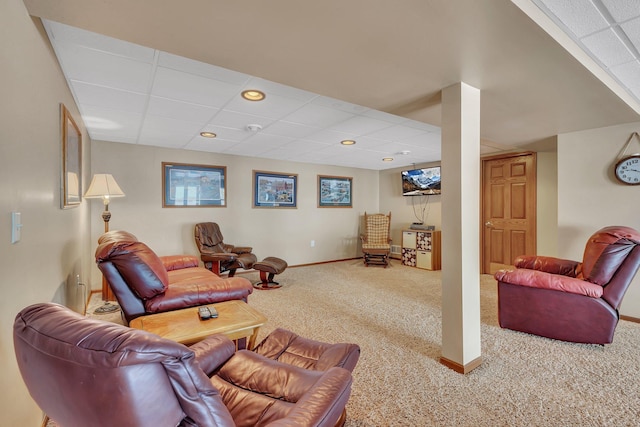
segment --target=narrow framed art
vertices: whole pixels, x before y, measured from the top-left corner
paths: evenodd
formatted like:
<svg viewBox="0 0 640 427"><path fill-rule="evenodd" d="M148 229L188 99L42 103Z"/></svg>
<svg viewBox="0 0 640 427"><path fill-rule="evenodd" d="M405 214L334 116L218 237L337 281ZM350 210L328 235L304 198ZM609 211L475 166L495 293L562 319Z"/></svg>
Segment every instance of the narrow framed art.
<svg viewBox="0 0 640 427"><path fill-rule="evenodd" d="M326 176L318 175L318 207L324 208L333 207L352 208L353 201L352 194L352 187L353 181L352 177Z"/></svg>
<svg viewBox="0 0 640 427"><path fill-rule="evenodd" d="M61 201L61 208L66 209L78 206L81 202L82 198L81 192L82 188L82 136L78 126L64 104L60 104L61 108L61 124L62 146L62 167L61 186L62 190Z"/></svg>
<svg viewBox="0 0 640 427"><path fill-rule="evenodd" d="M162 167L163 199L163 208L174 207L226 207L226 166L218 166L163 162Z"/></svg>
<svg viewBox="0 0 640 427"><path fill-rule="evenodd" d="M297 208L297 174L287 174L254 170L253 207L266 208Z"/></svg>

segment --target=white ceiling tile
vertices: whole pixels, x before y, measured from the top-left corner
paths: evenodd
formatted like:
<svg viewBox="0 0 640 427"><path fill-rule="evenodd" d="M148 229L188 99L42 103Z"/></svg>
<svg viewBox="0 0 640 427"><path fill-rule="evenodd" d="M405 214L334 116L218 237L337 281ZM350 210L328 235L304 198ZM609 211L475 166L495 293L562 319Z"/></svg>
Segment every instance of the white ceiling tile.
<svg viewBox="0 0 640 427"><path fill-rule="evenodd" d="M126 112L143 113L147 103L147 97L145 94L89 84L74 80L72 83L72 89L78 103L89 106L91 105L107 109L120 110Z"/></svg>
<svg viewBox="0 0 640 427"><path fill-rule="evenodd" d="M159 52L158 66L171 69L178 71L228 83L241 87L249 81L251 77L245 74L233 71L220 67L202 62L182 57L164 52Z"/></svg>
<svg viewBox="0 0 640 427"><path fill-rule="evenodd" d="M330 126L353 117L354 115L343 111L329 108L311 103L312 104L306 104L296 111L283 118L284 120L305 125L321 127Z"/></svg>
<svg viewBox="0 0 640 427"><path fill-rule="evenodd" d="M441 135L438 133L432 133L428 132L411 136L400 140L398 142L409 145L418 146L426 146L430 147L439 148L441 143Z"/></svg>
<svg viewBox="0 0 640 427"><path fill-rule="evenodd" d="M640 88L640 79L637 77L640 76L640 61L633 61L631 62L614 67L611 68L611 72L618 78L623 82L628 84L628 86L631 90L635 90Z"/></svg>
<svg viewBox="0 0 640 427"><path fill-rule="evenodd" d="M128 137L137 137L138 131L142 122L143 114L137 114L121 110L107 109L90 105L79 104L79 108L81 112L83 121L89 131L98 131L102 133L112 132L121 136L125 135Z"/></svg>
<svg viewBox="0 0 640 427"><path fill-rule="evenodd" d="M316 127L309 126L283 121L276 121L269 125L262 131L263 133L279 135L287 135L294 138L303 138L314 133L318 132L320 129Z"/></svg>
<svg viewBox="0 0 640 427"><path fill-rule="evenodd" d="M365 135L390 127L390 123L359 115L338 123L337 123L331 127L334 131L353 133L360 135Z"/></svg>
<svg viewBox="0 0 640 427"><path fill-rule="evenodd" d="M146 143L143 141L149 141L153 144L158 144L165 147L184 147L195 135L199 134L201 127L201 123L196 123L172 119L164 117L147 115L145 119L141 130L139 139L140 143Z"/></svg>
<svg viewBox="0 0 640 427"><path fill-rule="evenodd" d="M633 54L629 51L624 43L612 29L607 29L583 38L582 41L589 50L608 68L634 60Z"/></svg>
<svg viewBox="0 0 640 427"><path fill-rule="evenodd" d="M538 0L555 15L574 33L576 37L580 38L608 27L608 22L594 5L591 0Z"/></svg>
<svg viewBox="0 0 640 427"><path fill-rule="evenodd" d="M612 16L617 22L622 22L630 19L636 17L640 16L640 0L600 0L604 5Z"/></svg>
<svg viewBox="0 0 640 427"><path fill-rule="evenodd" d="M197 104L213 107L221 108L225 105L237 94L239 89L237 85L182 72L158 66L153 83L152 95Z"/></svg>
<svg viewBox="0 0 640 427"><path fill-rule="evenodd" d="M331 145L340 143L340 141L348 139L356 139L358 135L350 133L337 132L330 129L326 128L311 134L305 137L304 139Z"/></svg>
<svg viewBox="0 0 640 427"><path fill-rule="evenodd" d="M245 130L233 128L229 128L220 126L213 126L208 124L202 127L198 133L203 132L212 132L217 135L216 140L227 140L236 142L240 142L245 140L251 137L253 135L251 133Z"/></svg>
<svg viewBox="0 0 640 427"><path fill-rule="evenodd" d="M309 102L318 97L318 95L307 91L295 88L255 77L251 77L243 89L255 89L260 90L267 94L267 98L272 95L276 95L297 100L305 103Z"/></svg>
<svg viewBox="0 0 640 427"><path fill-rule="evenodd" d="M424 134L424 131L419 129L407 126L399 125L394 125L369 134L367 135L374 138L389 140L393 140L398 141L412 136Z"/></svg>
<svg viewBox="0 0 640 427"><path fill-rule="evenodd" d="M621 24L620 28L624 31L627 36L638 52L640 49L640 17L632 20L625 23Z"/></svg>
<svg viewBox="0 0 640 427"><path fill-rule="evenodd" d="M191 140L184 148L190 150L212 152L222 152L228 149L237 143L237 141L224 140L219 138L211 139L202 137L198 135Z"/></svg>
<svg viewBox="0 0 640 427"><path fill-rule="evenodd" d="M363 114L370 110L369 108L336 99L323 96L319 96L312 100L312 104L323 106L332 109L343 111L348 113L357 114Z"/></svg>
<svg viewBox="0 0 640 427"><path fill-rule="evenodd" d="M48 33L54 37L56 45L73 44L121 56L138 61L149 63L153 63L154 59L154 50L143 46L101 35L52 21L43 20L43 24Z"/></svg>
<svg viewBox="0 0 640 427"><path fill-rule="evenodd" d="M238 129L244 132L251 133L246 128L247 125L252 124L258 124L264 128L274 122L274 120L269 118L225 110L221 110L208 124L212 126L221 126Z"/></svg>
<svg viewBox="0 0 640 427"><path fill-rule="evenodd" d="M152 67L150 64L75 45L61 45L55 49L64 72L68 79L131 91L145 93L150 88Z"/></svg>
<svg viewBox="0 0 640 427"><path fill-rule="evenodd" d="M177 119L178 120L191 121L205 124L220 110L216 108L169 99L155 96L150 96L147 113L155 116L159 116Z"/></svg>
<svg viewBox="0 0 640 427"><path fill-rule="evenodd" d="M100 141L113 142L133 144L137 144L137 136L133 136L119 135L116 131L116 133L110 131L106 133L98 132L95 131L90 133L91 139L94 141Z"/></svg>
<svg viewBox="0 0 640 427"><path fill-rule="evenodd" d="M294 112L303 106L306 102L296 99L283 97L278 95L272 94L267 95L263 101L256 102L247 100L241 97L239 92L225 107L226 110L266 117L273 119L279 119L288 115Z"/></svg>

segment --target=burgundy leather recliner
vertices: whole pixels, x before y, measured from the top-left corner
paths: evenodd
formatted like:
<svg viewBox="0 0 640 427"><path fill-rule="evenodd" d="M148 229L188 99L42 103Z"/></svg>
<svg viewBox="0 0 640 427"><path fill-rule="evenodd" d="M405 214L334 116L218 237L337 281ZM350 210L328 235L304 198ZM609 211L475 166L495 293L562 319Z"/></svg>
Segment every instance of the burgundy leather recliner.
<svg viewBox="0 0 640 427"><path fill-rule="evenodd" d="M31 395L43 411L60 426L135 427L182 426L334 426L339 421L350 396L352 380L349 370L338 367L316 371L285 364L247 350L235 351L235 345L223 335L214 335L190 347L168 340L147 332L82 316L61 305L50 303L40 303L25 308L16 317L14 324L14 347L20 372Z"/></svg>
<svg viewBox="0 0 640 427"><path fill-rule="evenodd" d="M582 262L542 256L518 256L515 261L516 270L500 270L494 274L498 282L498 305L499 323L501 327L555 339L580 343L611 344L619 318L618 309L625 293L640 266L640 233L632 228L620 226L610 226L597 231L587 242Z"/></svg>
<svg viewBox="0 0 640 427"><path fill-rule="evenodd" d="M97 264L113 291L122 309L123 319L127 324L135 318L143 315L231 300L242 300L246 302L254 288L249 280L241 277L223 278L200 266L197 257L189 255L179 255L159 257L146 245L138 240L134 235L125 231L112 231L102 235L99 239L95 255Z"/></svg>

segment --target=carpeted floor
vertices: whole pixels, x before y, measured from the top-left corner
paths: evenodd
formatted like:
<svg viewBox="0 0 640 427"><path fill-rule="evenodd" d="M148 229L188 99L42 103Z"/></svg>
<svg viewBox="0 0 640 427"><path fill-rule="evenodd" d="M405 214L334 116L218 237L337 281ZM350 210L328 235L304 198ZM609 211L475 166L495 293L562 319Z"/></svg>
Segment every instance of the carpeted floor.
<svg viewBox="0 0 640 427"><path fill-rule="evenodd" d="M258 341L276 327L284 327L310 338L331 342L355 342L361 346L362 354L355 371L352 396L348 405L347 427L366 426L635 426L640 425L640 324L620 320L613 344L604 347L560 342L502 329L497 324L496 283L490 275L481 277L482 365L467 375L458 374L439 363L441 347L441 294L440 273L402 266L395 259L391 268L364 267L360 259L305 267L289 268L277 278L284 287L268 291L255 290L248 302L270 319L261 330ZM99 316L104 319L118 321L120 314ZM258 273L249 273L245 277L258 282ZM93 301L88 312L96 305Z"/></svg>

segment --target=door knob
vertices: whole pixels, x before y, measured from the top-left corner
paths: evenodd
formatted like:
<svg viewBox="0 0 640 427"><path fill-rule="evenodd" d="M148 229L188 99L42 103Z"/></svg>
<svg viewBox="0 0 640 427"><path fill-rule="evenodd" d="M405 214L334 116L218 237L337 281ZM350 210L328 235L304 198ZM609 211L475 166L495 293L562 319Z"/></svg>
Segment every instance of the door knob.
<svg viewBox="0 0 640 427"><path fill-rule="evenodd" d="M489 221L488 220L485 224L486 227L491 227L494 225Z"/></svg>

